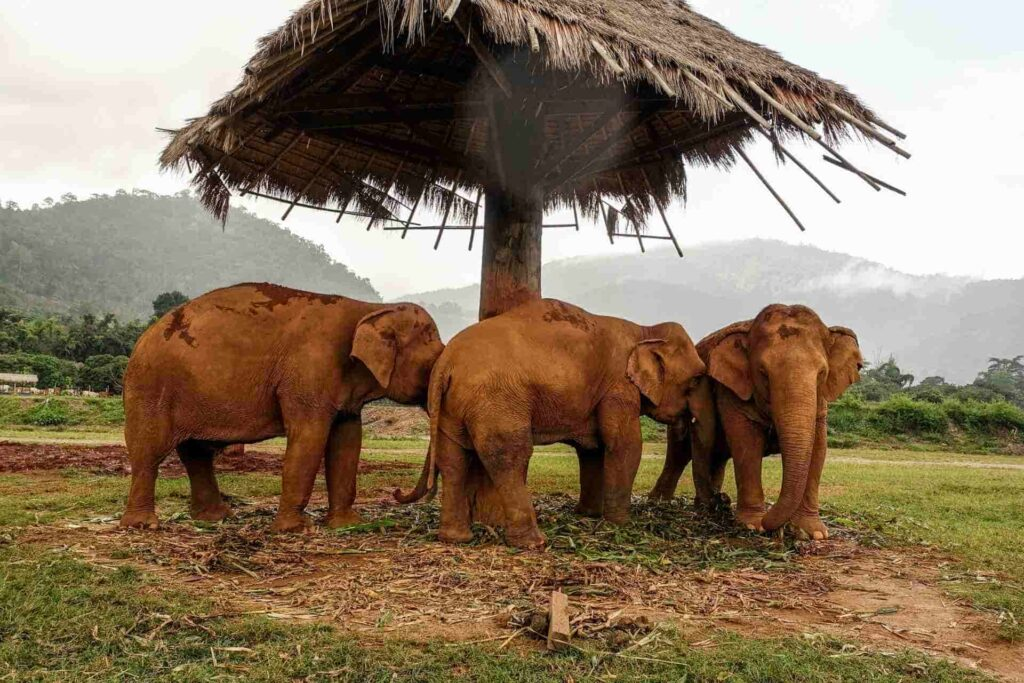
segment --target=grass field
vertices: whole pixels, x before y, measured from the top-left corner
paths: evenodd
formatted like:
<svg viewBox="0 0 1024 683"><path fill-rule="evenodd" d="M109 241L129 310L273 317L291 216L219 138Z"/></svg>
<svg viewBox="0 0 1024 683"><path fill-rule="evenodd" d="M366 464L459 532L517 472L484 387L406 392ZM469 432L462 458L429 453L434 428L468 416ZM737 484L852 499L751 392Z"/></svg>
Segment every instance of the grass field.
<svg viewBox="0 0 1024 683"><path fill-rule="evenodd" d="M510 626L473 637L438 626L436 632L393 630L410 617L399 608L381 610L367 631L319 617L308 623L279 614L244 614L233 600L249 573L274 587L269 567L241 552L231 555L236 565L183 570L158 535L110 533L126 492L126 478L65 470L0 475L0 680L123 680L157 677L168 680L482 680L486 681L609 680L765 681L906 680L967 681L1024 668L1020 642L1024 639L1024 549L1019 538L1024 525L1024 461L1012 457L932 452L850 449L831 452L822 492L830 525L839 539L830 554L868 553L872 563L929 564L928 585L978 618L961 638L979 652L948 650L954 655L914 642L914 624L882 625L898 635L883 643L862 640L860 632L809 624L776 630L734 625L743 613L721 620L687 604L696 616L658 621L654 629L628 631L613 645L596 637L578 637L573 650L549 655ZM576 464L563 447L539 449L531 465L530 482L550 545L548 553L527 556L501 547L483 529L471 548L449 549L433 542L437 506L398 508L366 504L367 527L339 536L323 530L300 542L307 552L379 553L389 571L400 571L405 554L387 555L407 543L428 567L452 565L453 575L511 608L539 594L518 597L505 586L481 584L482 562L515 561L524 571L565 577L596 570L647 581L713 586L752 574L769 582L813 581L843 567L844 560L805 558L806 546L706 525L679 503L662 509L637 501L634 524L621 530L577 521L564 494L577 490ZM172 546L211 540L222 554L248 538L258 555L277 542L263 533L281 483L277 475L254 473L222 475L222 488L233 496L240 517L224 528L189 523L184 517L189 489L184 478L159 479L158 511L174 530ZM360 490L378 498L395 486L409 487L417 474L426 442L418 438L368 440L363 459L372 465L360 478ZM41 428L0 430L0 440L77 443L120 443L118 429L96 427L56 432ZM645 493L660 472L663 444L648 444L635 491ZM782 473L775 457L765 467L768 490L776 490ZM427 604L445 597L443 585L431 585L421 597ZM188 582L214 578L221 589L196 592ZM767 604L786 603L785 586ZM759 598L756 585L739 602ZM280 450L278 441L259 446L261 450ZM898 604L885 610L912 611L906 603ZM867 624L886 618L859 615ZM681 495L693 493L685 477ZM980 660L977 671L963 666Z"/></svg>

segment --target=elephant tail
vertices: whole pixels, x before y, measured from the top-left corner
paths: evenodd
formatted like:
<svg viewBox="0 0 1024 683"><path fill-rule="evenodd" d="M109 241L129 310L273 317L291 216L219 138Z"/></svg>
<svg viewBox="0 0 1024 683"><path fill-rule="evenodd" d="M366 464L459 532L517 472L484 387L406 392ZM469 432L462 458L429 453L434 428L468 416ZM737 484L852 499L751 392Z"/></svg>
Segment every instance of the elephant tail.
<svg viewBox="0 0 1024 683"><path fill-rule="evenodd" d="M430 421L430 428L428 452L420 477L414 489L408 493L403 493L399 488L394 491L393 496L399 503L406 504L418 501L428 495L432 498L437 489L437 473L436 454L439 432L439 420L442 400L451 378L451 370L448 364L441 365L439 360L439 366L435 368L429 387L427 409Z"/></svg>

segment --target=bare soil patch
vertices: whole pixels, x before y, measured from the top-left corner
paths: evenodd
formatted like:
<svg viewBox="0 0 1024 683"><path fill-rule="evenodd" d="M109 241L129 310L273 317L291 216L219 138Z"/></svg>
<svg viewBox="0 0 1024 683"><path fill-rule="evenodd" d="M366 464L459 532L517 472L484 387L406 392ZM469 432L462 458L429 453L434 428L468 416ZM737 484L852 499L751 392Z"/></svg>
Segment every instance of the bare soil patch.
<svg viewBox="0 0 1024 683"><path fill-rule="evenodd" d="M130 467L125 446L116 445L94 446L12 442L0 441L0 473L8 473L73 469L96 474L126 476L130 474ZM257 450L250 447L242 454L228 450L216 459L216 468L219 473L256 473L281 474L282 453ZM361 460L358 467L361 473L374 471L416 469L419 465L397 462L378 462ZM165 459L160 468L160 475L174 477L187 475L179 459L172 455Z"/></svg>
<svg viewBox="0 0 1024 683"><path fill-rule="evenodd" d="M950 599L942 590L943 556L927 550L871 548L846 531L825 543L797 544L689 522L655 527L650 521L664 517L666 510L638 500L635 525L621 530L571 516L572 501L564 496L537 496L538 511L551 544L546 552L518 552L502 545L496 532L482 528L471 546L447 546L436 542L437 505L396 506L382 489L361 503L366 524L336 532L321 528L302 536L277 536L266 533L276 500L241 501L232 520L215 526L170 520L157 532L121 531L109 520L27 529L21 541L63 546L104 567L127 563L154 573L164 585L212 597L225 612L260 612L279 619L329 622L360 637L493 642L496 648L537 646L528 639L532 615L544 606L554 588L569 594L575 643L598 652L614 651L641 641L662 624L672 624L694 645L712 648L722 629L757 635L837 636L852 644L850 652L914 649L994 673L1010 681L1024 681L1024 649L990 639L978 628L988 617ZM323 499L315 499L314 513L323 514Z"/></svg>

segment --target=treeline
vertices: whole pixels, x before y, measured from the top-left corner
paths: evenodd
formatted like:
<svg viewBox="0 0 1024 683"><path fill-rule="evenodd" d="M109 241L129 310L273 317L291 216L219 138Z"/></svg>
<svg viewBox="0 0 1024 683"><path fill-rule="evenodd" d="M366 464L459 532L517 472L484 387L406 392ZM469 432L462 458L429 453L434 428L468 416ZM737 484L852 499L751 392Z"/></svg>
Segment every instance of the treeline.
<svg viewBox="0 0 1024 683"><path fill-rule="evenodd" d="M113 314L98 316L86 313L76 318L69 316L30 316L11 309L0 307L0 372L37 374L39 389L74 389L114 393L121 393L124 370L135 343L151 322L189 298L176 291L162 294L153 301L153 318L148 321L121 321Z"/></svg>
<svg viewBox="0 0 1024 683"><path fill-rule="evenodd" d="M990 403L1003 401L1024 409L1024 355L1011 358L990 358L987 367L979 373L972 383L964 385L949 384L942 376L930 376L915 384L915 376L902 371L893 357L873 367L867 367L861 374L861 381L850 388L848 394L869 402L883 402L899 394L923 402L935 404L950 400Z"/></svg>
<svg viewBox="0 0 1024 683"><path fill-rule="evenodd" d="M178 288L190 296L240 282L274 282L297 288L379 302L380 297L367 280L356 276L348 267L333 260L321 246L237 207L224 227L186 192L166 197L141 190L119 190L114 194L79 198L69 193L28 208L9 201L0 201L0 305L37 314L115 313L122 321L149 317L151 300L159 293Z"/></svg>

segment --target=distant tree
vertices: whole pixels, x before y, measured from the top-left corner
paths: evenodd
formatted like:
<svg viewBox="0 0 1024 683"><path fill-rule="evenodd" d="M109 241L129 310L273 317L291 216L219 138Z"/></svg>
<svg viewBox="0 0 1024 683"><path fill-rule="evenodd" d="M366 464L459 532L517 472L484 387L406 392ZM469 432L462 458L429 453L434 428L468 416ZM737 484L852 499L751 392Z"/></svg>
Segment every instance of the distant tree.
<svg viewBox="0 0 1024 683"><path fill-rule="evenodd" d="M175 290L170 292L165 292L156 297L152 303L155 318L159 318L175 308L189 301L191 299L179 291Z"/></svg>
<svg viewBox="0 0 1024 683"><path fill-rule="evenodd" d="M987 369L979 374L974 383L975 387L997 394L1006 400L1024 406L1024 355L1020 355L1013 358L990 358Z"/></svg>
<svg viewBox="0 0 1024 683"><path fill-rule="evenodd" d="M855 385L854 393L867 400L876 401L884 401L893 395L910 387L914 381L914 375L903 373L896 362L894 357L890 356L886 361L874 367L867 367L861 374L861 382Z"/></svg>
<svg viewBox="0 0 1024 683"><path fill-rule="evenodd" d="M8 210L17 211L21 209L17 202L9 200L4 207Z"/></svg>
<svg viewBox="0 0 1024 683"><path fill-rule="evenodd" d="M115 196L118 197L123 197L128 196L129 193L124 189L120 188L115 191Z"/></svg>
<svg viewBox="0 0 1024 683"><path fill-rule="evenodd" d="M51 197L47 197L45 198L44 198L43 202L46 207L50 207L54 206L55 202L53 198Z"/></svg>
<svg viewBox="0 0 1024 683"><path fill-rule="evenodd" d="M74 194L69 192L64 194L60 198L62 203L73 203L78 201L78 197Z"/></svg>
<svg viewBox="0 0 1024 683"><path fill-rule="evenodd" d="M115 356L103 354L87 358L79 371L77 384L79 388L95 391L106 391L111 393L120 394L123 388L123 375L129 359L125 356Z"/></svg>

